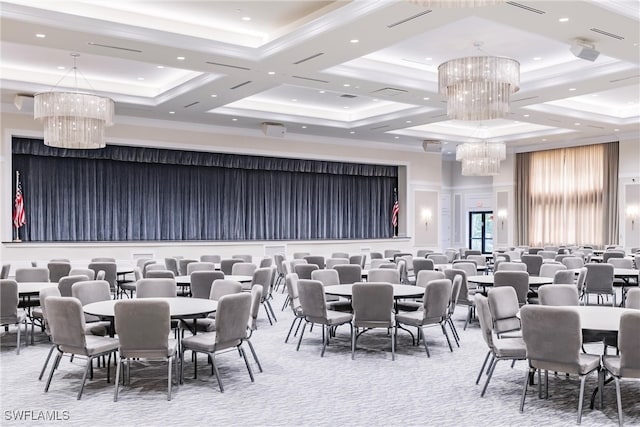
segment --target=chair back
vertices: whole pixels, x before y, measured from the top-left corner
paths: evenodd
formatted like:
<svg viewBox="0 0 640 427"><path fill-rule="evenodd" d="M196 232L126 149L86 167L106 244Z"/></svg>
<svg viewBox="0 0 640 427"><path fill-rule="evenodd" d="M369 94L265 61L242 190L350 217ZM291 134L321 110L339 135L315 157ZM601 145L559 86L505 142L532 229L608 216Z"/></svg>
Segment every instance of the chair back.
<svg viewBox="0 0 640 427"><path fill-rule="evenodd" d="M606 293L613 293L614 269L613 265L606 263L588 263L584 265L587 270L585 286L586 288L586 292L593 293L603 292Z"/></svg>
<svg viewBox="0 0 640 427"><path fill-rule="evenodd" d="M219 255L214 255L210 254L208 255L201 255L200 257L200 261L203 262L208 262L216 264L221 262L221 256Z"/></svg>
<svg viewBox="0 0 640 427"><path fill-rule="evenodd" d="M240 261L242 260L236 260L240 262L238 262L233 264L231 268L231 273L224 273L227 274L238 275L253 276L253 275L257 268L256 264Z"/></svg>
<svg viewBox="0 0 640 427"><path fill-rule="evenodd" d="M192 259L178 259L178 271L180 275L187 275L188 273L188 265L192 263L198 262L198 260Z"/></svg>
<svg viewBox="0 0 640 427"><path fill-rule="evenodd" d="M497 288L495 287L488 292L488 301L492 319L493 319L493 329L496 333L500 333L512 331L520 329L521 323L517 316L520 306L516 292L514 288L509 286Z"/></svg>
<svg viewBox="0 0 640 427"><path fill-rule="evenodd" d="M303 312L307 320L314 323L325 323L327 317L325 296L322 282L315 280L298 279L297 285L298 293Z"/></svg>
<svg viewBox="0 0 640 427"><path fill-rule="evenodd" d="M66 276L61 278L58 282L57 287L61 296L66 297L72 297L72 287L75 283L83 281L87 281L94 280L85 275L74 275L72 276Z"/></svg>
<svg viewBox="0 0 640 427"><path fill-rule="evenodd" d="M379 268L375 269L370 269L368 273L368 282L384 282L394 284L400 284L400 273L397 269L383 268Z"/></svg>
<svg viewBox="0 0 640 427"><path fill-rule="evenodd" d="M371 260L378 259L383 259L384 257L382 253L378 252L370 252L370 256Z"/></svg>
<svg viewBox="0 0 640 427"><path fill-rule="evenodd" d="M565 265L560 263L554 263L543 263L539 271L539 276L542 277L554 278L557 271L565 270L567 269Z"/></svg>
<svg viewBox="0 0 640 427"><path fill-rule="evenodd" d="M152 298L173 297L177 297L177 287L175 279L161 278L145 278L138 281L136 285L136 298Z"/></svg>
<svg viewBox="0 0 640 427"><path fill-rule="evenodd" d="M297 284L298 280L297 274L293 273L288 273L285 278L285 283L291 307L295 314L295 312L300 306Z"/></svg>
<svg viewBox="0 0 640 427"><path fill-rule="evenodd" d="M95 278L95 271L92 270L87 268L72 268L69 273L68 276L73 276L82 275L86 276L89 280L94 280Z"/></svg>
<svg viewBox="0 0 640 427"><path fill-rule="evenodd" d="M107 281L112 292L116 290L117 272L117 266L115 262L92 262L88 264L88 268L95 271L97 276L98 271L104 271L105 275L104 280Z"/></svg>
<svg viewBox="0 0 640 427"><path fill-rule="evenodd" d="M527 265L522 262L511 262L503 261L505 262L500 262L495 271L497 272L500 271L522 271L527 272Z"/></svg>
<svg viewBox="0 0 640 427"><path fill-rule="evenodd" d="M164 261L164 262L166 269L173 272L175 276L179 276L178 262L176 258L170 257L166 257Z"/></svg>
<svg viewBox="0 0 640 427"><path fill-rule="evenodd" d="M434 252L433 250L425 249L421 249L417 251L416 257L419 258L426 258L427 256L428 255Z"/></svg>
<svg viewBox="0 0 640 427"><path fill-rule="evenodd" d="M573 270L563 269L565 270L560 270L556 271L553 277L553 284L574 284L576 276Z"/></svg>
<svg viewBox="0 0 640 427"><path fill-rule="evenodd" d="M549 259L554 260L557 254L557 251L547 250L544 250L540 251L536 254L542 256L543 259Z"/></svg>
<svg viewBox="0 0 640 427"><path fill-rule="evenodd" d="M417 274L416 279L416 286L421 286L419 287L425 288L428 283L433 280L439 280L447 278L451 280L451 277L446 277L446 274L440 271L432 270L422 270Z"/></svg>
<svg viewBox="0 0 640 427"><path fill-rule="evenodd" d="M452 292L450 301L448 309L448 316L452 316L455 311L455 308L458 302L459 297L463 279L463 275L456 275L452 282Z"/></svg>
<svg viewBox="0 0 640 427"><path fill-rule="evenodd" d="M146 277L147 270L151 265L155 265L157 264L155 260L144 259L138 261L137 266L141 269L142 277ZM178 268L179 274L182 274L180 270Z"/></svg>
<svg viewBox="0 0 640 427"><path fill-rule="evenodd" d="M331 258L335 258L348 259L350 258L348 253L346 252L334 252L331 254Z"/></svg>
<svg viewBox="0 0 640 427"><path fill-rule="evenodd" d="M318 269L311 272L311 280L316 280L322 282L323 286L327 286L338 285L340 284L340 279L338 271L331 269Z"/></svg>
<svg viewBox="0 0 640 427"><path fill-rule="evenodd" d="M414 258L413 262L413 266L414 276L415 274L416 278L420 271L427 270L434 270L434 264L432 259L420 258Z"/></svg>
<svg viewBox="0 0 640 427"><path fill-rule="evenodd" d="M333 258L328 258L326 261L326 269L330 269L334 268L334 266L342 264L349 264L349 259L347 258L335 258L331 257Z"/></svg>
<svg viewBox="0 0 640 427"><path fill-rule="evenodd" d="M445 250L444 254L447 258L447 263L451 263L455 260L459 258L460 254L458 250L452 249L448 249L446 250Z"/></svg>
<svg viewBox="0 0 640 427"><path fill-rule="evenodd" d="M452 282L448 279L439 279L431 281L426 284L423 300L423 319L428 320L443 320L447 315L452 292Z"/></svg>
<svg viewBox="0 0 640 427"><path fill-rule="evenodd" d="M85 319L82 307L82 303L76 298L52 296L45 299L47 318L52 343L58 346L62 351L69 352L86 354Z"/></svg>
<svg viewBox="0 0 640 427"><path fill-rule="evenodd" d="M79 300L83 306L95 302L110 300L111 298L111 290L108 282L104 280L89 280L87 281L78 281L72 284L71 289L71 296ZM96 316L88 314L84 314L85 322L95 322L100 320L100 318Z"/></svg>
<svg viewBox="0 0 640 427"><path fill-rule="evenodd" d="M0 324L12 324L17 322L18 307L19 297L18 284L15 280L7 279L0 279Z"/></svg>
<svg viewBox="0 0 640 427"><path fill-rule="evenodd" d="M624 251L615 251L611 250L609 251L605 251L602 256L603 256L603 263L608 263L610 259L615 258L622 258L626 257Z"/></svg>
<svg viewBox="0 0 640 427"><path fill-rule="evenodd" d="M530 275L535 276L539 276L541 267L543 263L543 256L539 255L526 254L521 256L521 260L526 266L526 270Z"/></svg>
<svg viewBox="0 0 640 427"><path fill-rule="evenodd" d="M128 300L120 300L114 304L116 334L118 334L120 357L161 358L167 358L169 347L168 336L171 328L170 307L168 301L158 300L146 300L137 298Z"/></svg>
<svg viewBox="0 0 640 427"><path fill-rule="evenodd" d="M198 271L214 271L216 270L215 265L214 263L208 262L192 262L194 263L189 263L187 266L187 275L189 275L193 272Z"/></svg>
<svg viewBox="0 0 640 427"><path fill-rule="evenodd" d="M440 254L429 254L426 258L432 260L434 264L446 264L448 263L448 259L446 255Z"/></svg>
<svg viewBox="0 0 640 427"><path fill-rule="evenodd" d="M145 265L145 277L148 277L149 272L154 271L161 271L167 270L164 264L159 263L157 262L153 262L155 263Z"/></svg>
<svg viewBox="0 0 640 427"><path fill-rule="evenodd" d="M317 270L320 268L315 264L296 264L294 267L294 272L298 275L300 279L303 279L310 280L311 278L312 271Z"/></svg>
<svg viewBox="0 0 640 427"><path fill-rule="evenodd" d="M324 256L314 255L308 255L303 258L307 261L308 264L313 264L317 265L319 269L324 269L325 267L325 260Z"/></svg>
<svg viewBox="0 0 640 427"><path fill-rule="evenodd" d="M249 321L248 325L248 329L252 331L257 329L257 319L259 312L260 304L263 298L263 287L260 285L256 285L251 288L251 303Z"/></svg>
<svg viewBox="0 0 640 427"><path fill-rule="evenodd" d="M401 253L401 251L396 249L385 249L383 258L390 259L392 259L396 253Z"/></svg>
<svg viewBox="0 0 640 427"><path fill-rule="evenodd" d="M304 259L304 257L310 255L310 253L308 252L294 252L293 255L293 259Z"/></svg>
<svg viewBox="0 0 640 427"><path fill-rule="evenodd" d="M385 259L381 258L377 259L372 259L370 263L369 269L381 268L383 265L388 267L384 267L386 268L394 268L396 267L394 263L391 263Z"/></svg>
<svg viewBox="0 0 640 427"><path fill-rule="evenodd" d="M15 270L15 281L19 283L24 282L49 282L49 272L48 268L44 267L31 267L29 268L19 268Z"/></svg>
<svg viewBox="0 0 640 427"><path fill-rule="evenodd" d="M366 264L366 258L367 258L366 254L359 254L357 255L353 255L349 257L349 263L351 264L355 264L360 265L361 269L364 269Z"/></svg>
<svg viewBox="0 0 640 427"><path fill-rule="evenodd" d="M625 306L626 308L630 308L640 310L640 288L632 288L627 291Z"/></svg>
<svg viewBox="0 0 640 427"><path fill-rule="evenodd" d="M175 279L175 276L173 272L169 270L161 269L163 270L157 269L159 270L151 270L147 271L147 275L146 278L164 278Z"/></svg>
<svg viewBox="0 0 640 427"><path fill-rule="evenodd" d="M111 262L115 263L116 261L116 259L112 257L94 257L93 259L92 257L90 262Z"/></svg>
<svg viewBox="0 0 640 427"><path fill-rule="evenodd" d="M362 280L362 267L358 264L347 264L343 265L338 265L334 266L334 270L338 273L339 279L339 284L349 284L359 282Z"/></svg>
<svg viewBox="0 0 640 427"><path fill-rule="evenodd" d="M393 294L393 285L384 283L373 285L365 283L357 283L352 286L353 325L357 327L375 328L382 327L391 327L393 324L394 314L393 307L394 303Z"/></svg>
<svg viewBox="0 0 640 427"><path fill-rule="evenodd" d="M190 276L191 285L190 283L191 296L194 298L208 299L210 296L212 285L215 280L224 279L224 274L220 271L195 271Z"/></svg>
<svg viewBox="0 0 640 427"><path fill-rule="evenodd" d="M243 261L243 262L252 263L253 261L253 256L249 254L236 254L231 256L232 259L239 259Z"/></svg>
<svg viewBox="0 0 640 427"><path fill-rule="evenodd" d="M220 298L216 312L216 323L215 350L221 350L239 345L242 340L246 338L251 308L252 298L251 294L245 292L234 294L226 295Z"/></svg>
<svg viewBox="0 0 640 427"><path fill-rule="evenodd" d="M522 308L520 313L522 322L522 333L526 348L526 353L532 367L570 373L579 373L580 361L579 355L582 344L582 333L579 313L570 307L558 307L539 305L527 305Z"/></svg>
<svg viewBox="0 0 640 427"><path fill-rule="evenodd" d="M554 257L554 261L562 263L564 259L572 257L572 255L568 253L557 253L559 254ZM561 250L563 250L562 248Z"/></svg>
<svg viewBox="0 0 640 427"><path fill-rule="evenodd" d="M263 268L270 267L274 264L273 260L274 262L273 258L269 257L266 257L261 260L259 265L258 268Z"/></svg>
<svg viewBox="0 0 640 427"><path fill-rule="evenodd" d="M577 287L571 284L553 284L551 285L544 285L539 287L538 291L539 297L539 301L541 305L558 306L579 306L579 297Z"/></svg>
<svg viewBox="0 0 640 427"><path fill-rule="evenodd" d="M477 254L479 255L468 255L466 256L466 260L470 261L474 261L479 268L481 266L484 267L486 266L486 259L483 255Z"/></svg>
<svg viewBox="0 0 640 427"><path fill-rule="evenodd" d="M584 265L584 260L582 257L574 256L569 256L564 258L560 261L568 268L566 269L571 269L582 268Z"/></svg>
<svg viewBox="0 0 640 427"><path fill-rule="evenodd" d="M576 286L580 295L582 295L583 292L585 287L587 272L587 268L586 267L582 267L579 271L578 275L576 279Z"/></svg>
<svg viewBox="0 0 640 427"><path fill-rule="evenodd" d="M618 336L618 347L620 351L620 375L624 377L640 378L640 340L637 338L640 337L640 311L635 312L629 312L621 314L620 325Z"/></svg>
<svg viewBox="0 0 640 427"><path fill-rule="evenodd" d="M481 329L483 338L485 342L490 349L494 349L493 338L493 319L492 319L487 298L481 294L476 294L474 298L477 314Z"/></svg>
<svg viewBox="0 0 640 427"><path fill-rule="evenodd" d="M275 269L274 267L265 267L256 269L253 275L251 283L251 288L255 285L262 285L263 289L264 296L269 295Z"/></svg>
<svg viewBox="0 0 640 427"><path fill-rule="evenodd" d="M452 268L454 269L461 270L465 271L467 277L471 276L475 276L478 275L477 268L476 264L474 262L470 262L470 261L465 260L463 261L456 261L452 264Z"/></svg>
<svg viewBox="0 0 640 427"><path fill-rule="evenodd" d="M633 269L633 265L634 263L632 259L628 258L610 258L607 262L615 267L613 268Z"/></svg>
<svg viewBox="0 0 640 427"><path fill-rule="evenodd" d="M217 301L222 297L226 295L242 292L242 284L238 282L226 279L216 279L212 284L208 298L212 300Z"/></svg>
<svg viewBox="0 0 640 427"><path fill-rule="evenodd" d="M527 272L519 271L499 271L494 274L494 288L505 286L510 286L515 290L519 304L523 305L527 303L527 297L529 290L529 275Z"/></svg>
<svg viewBox="0 0 640 427"><path fill-rule="evenodd" d="M0 272L0 279L7 279L9 275L10 269L11 264L3 264L1 269Z"/></svg>
<svg viewBox="0 0 640 427"><path fill-rule="evenodd" d="M45 288L39 291L39 298L42 315L44 322L45 334L50 335L51 334L47 318L46 303L47 298L52 296L61 297L60 292L57 287L52 287Z"/></svg>
<svg viewBox="0 0 640 427"><path fill-rule="evenodd" d="M68 262L50 262L46 265L49 271L49 281L53 282L57 282L63 277L68 275L71 269L71 264Z"/></svg>

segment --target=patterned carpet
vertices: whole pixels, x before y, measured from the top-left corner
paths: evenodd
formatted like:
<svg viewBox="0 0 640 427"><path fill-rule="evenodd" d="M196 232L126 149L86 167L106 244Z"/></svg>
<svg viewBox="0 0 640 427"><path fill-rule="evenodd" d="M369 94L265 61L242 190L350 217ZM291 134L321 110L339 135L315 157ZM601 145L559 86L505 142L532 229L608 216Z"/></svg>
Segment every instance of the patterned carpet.
<svg viewBox="0 0 640 427"><path fill-rule="evenodd" d="M459 308L455 319L462 338L461 346L451 353L439 328L431 328L426 335L432 356L428 359L422 347L412 346L408 333L400 331L396 360L391 361L389 336L383 331L371 331L360 337L355 361L350 358L349 327L342 326L328 348L324 358L320 358L321 329L307 330L299 352L295 350L297 339L283 343L292 318L290 311L280 312L284 296L277 294L274 306L279 321L271 327L262 312L253 341L265 371L261 374L252 361L256 383L251 383L245 367L237 352L226 353L217 358L226 393L221 394L204 357L200 358L198 379L193 381L193 364L189 361L185 366L185 384L174 388L173 401L166 401L166 365L157 363L138 363L132 366L131 384L121 389L119 402L113 403L113 383L107 385L105 369L96 369L94 381L88 381L82 400L76 401L85 361L77 358L72 362L65 358L56 372L49 393L43 393L45 382L36 380L49 348L43 334L36 335L36 345L23 348L19 357L15 353L15 334L3 334L0 354L1 426L46 425L152 426L167 425L274 426L288 425L321 426L506 426L573 425L576 421L579 382L576 377L550 376L549 400L538 400L536 388L530 388L523 415L518 408L526 366L525 362L518 362L513 370L508 362L499 362L485 397L480 399L481 385L475 385L475 379L487 351L476 322L462 332L464 310ZM605 389L604 409L589 409L587 398L582 422L585 426L617 424L614 386L610 383ZM625 425L640 425L640 382L629 380L622 383ZM590 396L596 385L596 375L587 380L586 395ZM601 346L589 346L588 351L599 351Z"/></svg>

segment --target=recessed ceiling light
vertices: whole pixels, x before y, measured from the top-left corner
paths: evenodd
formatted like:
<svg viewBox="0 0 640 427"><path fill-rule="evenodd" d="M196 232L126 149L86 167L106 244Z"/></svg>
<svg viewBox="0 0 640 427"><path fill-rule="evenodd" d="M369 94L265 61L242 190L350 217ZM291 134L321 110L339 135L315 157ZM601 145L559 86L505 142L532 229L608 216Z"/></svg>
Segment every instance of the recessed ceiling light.
<svg viewBox="0 0 640 427"><path fill-rule="evenodd" d="M545 142L548 140L545 138L543 138L542 141Z"/></svg>
<svg viewBox="0 0 640 427"><path fill-rule="evenodd" d="M575 122L574 124L575 126L579 126L582 124L579 122Z"/></svg>
<svg viewBox="0 0 640 427"><path fill-rule="evenodd" d="M453 153L450 151L448 151L447 154L450 155Z"/></svg>
<svg viewBox="0 0 640 427"><path fill-rule="evenodd" d="M618 132L620 130L616 128L615 130L614 128L614 132Z"/></svg>
<svg viewBox="0 0 640 427"><path fill-rule="evenodd" d="M425 97L424 96L423 100L427 101L431 99L429 97Z"/></svg>
<svg viewBox="0 0 640 427"><path fill-rule="evenodd" d="M142 81L144 80L144 77L138 77L137 80Z"/></svg>
<svg viewBox="0 0 640 427"><path fill-rule="evenodd" d="M324 90L320 90L319 92L320 94L324 94L326 92Z"/></svg>
<svg viewBox="0 0 640 427"><path fill-rule="evenodd" d="M290 100L293 102L297 102L297 99L294 98Z"/></svg>
<svg viewBox="0 0 640 427"><path fill-rule="evenodd" d="M157 68L160 69L164 69L165 67L161 65L158 65Z"/></svg>
<svg viewBox="0 0 640 427"><path fill-rule="evenodd" d="M399 136L395 136L394 139L399 139Z"/></svg>
<svg viewBox="0 0 640 427"><path fill-rule="evenodd" d="M180 60L185 60L185 57L181 56L179 56L175 59Z"/></svg>
<svg viewBox="0 0 640 427"><path fill-rule="evenodd" d="M216 94L211 94L210 97L215 98L219 95Z"/></svg>
<svg viewBox="0 0 640 427"><path fill-rule="evenodd" d="M169 111L169 114L175 114L175 111Z"/></svg>
<svg viewBox="0 0 640 427"><path fill-rule="evenodd" d="M232 121L238 121L238 119L236 118L232 118Z"/></svg>
<svg viewBox="0 0 640 427"><path fill-rule="evenodd" d="M570 88L567 90L571 91L575 91L577 89L575 88Z"/></svg>
<svg viewBox="0 0 640 427"><path fill-rule="evenodd" d="M304 125L300 127L302 127L302 129L306 129L307 127L308 126Z"/></svg>
<svg viewBox="0 0 640 427"><path fill-rule="evenodd" d="M598 94L593 94L590 96L594 97L598 97Z"/></svg>
<svg viewBox="0 0 640 427"><path fill-rule="evenodd" d="M34 35L38 38L46 38L46 35L41 33L39 33Z"/></svg>
<svg viewBox="0 0 640 427"><path fill-rule="evenodd" d="M351 38L350 43L355 44L359 43L359 40L357 39L352 39Z"/></svg>
<svg viewBox="0 0 640 427"><path fill-rule="evenodd" d="M353 131L348 132L351 134L355 134L357 132Z"/></svg>
<svg viewBox="0 0 640 427"><path fill-rule="evenodd" d="M432 59L432 57L426 57L425 60L427 61L431 61Z"/></svg>
<svg viewBox="0 0 640 427"><path fill-rule="evenodd" d="M568 22L569 20L569 18L561 18L560 17L559 22Z"/></svg>
<svg viewBox="0 0 640 427"><path fill-rule="evenodd" d="M538 61L542 59L542 57L537 57L539 56L533 58L534 61Z"/></svg>
<svg viewBox="0 0 640 427"><path fill-rule="evenodd" d="M530 117L530 115L528 114L524 114L523 117Z"/></svg>
<svg viewBox="0 0 640 427"><path fill-rule="evenodd" d="M66 68L63 66L58 66L57 69L59 70L63 70Z"/></svg>
<svg viewBox="0 0 640 427"><path fill-rule="evenodd" d="M373 99L373 102L379 102L379 99Z"/></svg>
<svg viewBox="0 0 640 427"><path fill-rule="evenodd" d="M245 16L241 18L243 21L251 21L251 17L247 16Z"/></svg>
<svg viewBox="0 0 640 427"><path fill-rule="evenodd" d="M342 107L345 109L349 109L351 107L347 106Z"/></svg>
<svg viewBox="0 0 640 427"><path fill-rule="evenodd" d="M347 83L343 84L344 87L350 87L351 85Z"/></svg>
<svg viewBox="0 0 640 427"><path fill-rule="evenodd" d="M408 120L404 123L412 123L412 121L410 120Z"/></svg>
<svg viewBox="0 0 640 427"><path fill-rule="evenodd" d="M270 71L269 70L268 75L275 75L275 72L274 71Z"/></svg>

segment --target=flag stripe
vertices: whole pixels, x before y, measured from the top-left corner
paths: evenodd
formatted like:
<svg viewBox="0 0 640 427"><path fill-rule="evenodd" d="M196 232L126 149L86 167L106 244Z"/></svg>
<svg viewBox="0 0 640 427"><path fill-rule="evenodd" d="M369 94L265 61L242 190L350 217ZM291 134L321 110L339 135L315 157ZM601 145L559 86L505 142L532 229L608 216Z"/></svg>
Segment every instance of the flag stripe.
<svg viewBox="0 0 640 427"><path fill-rule="evenodd" d="M13 223L15 228L19 228L26 224L26 216L24 206L24 202L23 198L21 184L18 178L15 198L15 202L13 218Z"/></svg>
<svg viewBox="0 0 640 427"><path fill-rule="evenodd" d="M398 223L399 204L397 196L397 193L394 189L394 204L392 210L392 223L393 227L397 227Z"/></svg>

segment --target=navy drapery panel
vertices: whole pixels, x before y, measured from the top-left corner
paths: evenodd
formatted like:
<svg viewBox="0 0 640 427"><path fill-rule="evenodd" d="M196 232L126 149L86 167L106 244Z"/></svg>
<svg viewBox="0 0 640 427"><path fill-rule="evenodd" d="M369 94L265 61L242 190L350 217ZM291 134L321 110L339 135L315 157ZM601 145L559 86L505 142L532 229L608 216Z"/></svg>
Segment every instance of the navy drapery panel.
<svg viewBox="0 0 640 427"><path fill-rule="evenodd" d="M109 146L101 150L68 150L46 147L41 140L13 138L13 168L20 171L28 223L20 230L24 241L119 241L152 240L301 240L324 239L367 239L392 237L391 214L394 189L397 185L397 167L361 164L184 151L120 146Z"/></svg>

